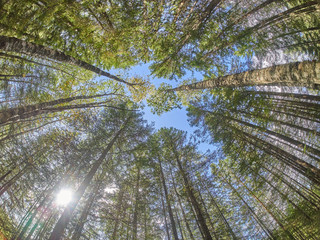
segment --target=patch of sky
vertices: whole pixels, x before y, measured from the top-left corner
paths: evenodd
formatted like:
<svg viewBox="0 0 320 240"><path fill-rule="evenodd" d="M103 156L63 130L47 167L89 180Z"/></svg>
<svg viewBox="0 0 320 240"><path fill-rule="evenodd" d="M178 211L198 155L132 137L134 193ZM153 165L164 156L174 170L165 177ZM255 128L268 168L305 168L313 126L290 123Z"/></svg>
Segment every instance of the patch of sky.
<svg viewBox="0 0 320 240"><path fill-rule="evenodd" d="M156 130L166 127L167 128L173 127L174 128L188 132L189 136L193 133L196 129L190 126L188 122L187 112L185 106L180 109L175 109L165 113L161 114L160 116L152 113L145 101L143 103L145 107L143 109L144 117L149 123L153 123ZM161 78L157 78L151 74L149 68L150 64L139 64L129 69L123 70L113 70L109 71L113 74L118 75L122 77L137 77L148 78L155 87L159 87L161 83L168 83L174 87L178 86L179 82L191 78L195 78L200 82L203 78L202 74L195 72L188 71L184 78L178 81L165 79ZM204 152L208 150L215 150L215 146L205 143L200 143L199 148L200 151Z"/></svg>

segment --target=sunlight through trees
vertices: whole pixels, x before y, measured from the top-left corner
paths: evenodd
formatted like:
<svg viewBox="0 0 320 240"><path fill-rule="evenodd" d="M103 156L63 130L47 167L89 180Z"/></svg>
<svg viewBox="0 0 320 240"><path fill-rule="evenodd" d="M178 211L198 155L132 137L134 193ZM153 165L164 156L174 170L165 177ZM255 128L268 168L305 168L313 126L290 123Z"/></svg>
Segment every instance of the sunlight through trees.
<svg viewBox="0 0 320 240"><path fill-rule="evenodd" d="M159 240L298 239L320 239L320 4L318 0L162 0L158 1L144 0L4 0L0 5L0 239L23 240L83 240L87 239L134 240ZM180 107L187 111L189 124L196 130L192 133L169 127L158 129L144 117L145 105L158 115ZM137 66L146 70L139 75L131 75ZM207 151L199 150L203 142L210 146Z"/></svg>

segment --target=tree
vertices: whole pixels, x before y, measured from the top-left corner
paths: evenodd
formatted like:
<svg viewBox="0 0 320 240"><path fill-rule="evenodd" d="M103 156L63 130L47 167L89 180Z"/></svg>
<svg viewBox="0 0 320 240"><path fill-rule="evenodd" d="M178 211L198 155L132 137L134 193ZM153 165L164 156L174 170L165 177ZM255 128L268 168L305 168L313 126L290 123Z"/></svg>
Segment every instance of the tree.
<svg viewBox="0 0 320 240"><path fill-rule="evenodd" d="M65 228L70 220L72 216L72 214L81 198L88 187L98 169L105 159L110 150L112 149L113 145L125 129L127 127L126 125L130 123L131 117L128 117L120 127L101 154L98 160L94 162L90 170L85 177L75 194L74 200L71 203L64 211L62 215L57 223L54 228L51 234L49 239L61 239L62 236Z"/></svg>
<svg viewBox="0 0 320 240"><path fill-rule="evenodd" d="M179 0L146 1L134 0L89 1L7 0L0 6L0 202L0 236L10 239L176 239L319 239L320 200L319 95L319 1L307 0L241 0L237 1ZM142 105L135 104L146 98L157 113L188 105L190 123L198 128L193 136L174 128L155 131L142 117ZM127 77L126 70L140 63L148 65L153 73L147 78L162 77L178 80L177 88L163 82L157 90L144 76ZM56 199L58 193L66 188L73 189L73 198L67 206L60 205ZM199 150L201 140L211 144L211 150L204 152ZM201 73L203 81L181 77ZM281 55L278 59L270 60L277 54ZM121 70L121 76L114 72Z"/></svg>
<svg viewBox="0 0 320 240"><path fill-rule="evenodd" d="M44 58L48 58L53 60L62 62L67 63L71 65L75 65L79 67L95 73L112 79L119 82L124 83L130 86L134 85L123 80L118 77L113 75L98 68L83 61L79 60L67 55L60 51L51 49L41 45L39 45L21 40L12 37L0 36L0 49L9 52L22 53L30 55L39 56Z"/></svg>
<svg viewBox="0 0 320 240"><path fill-rule="evenodd" d="M319 87L320 79L318 71L320 64L317 62L302 62L300 63L292 63L281 65L271 67L257 70L253 70L241 73L219 77L219 78L207 80L187 85L183 85L179 87L172 89L171 91L191 90L196 89L209 89L221 87L239 87L257 85L273 85L296 86L305 86L311 88L318 89Z"/></svg>

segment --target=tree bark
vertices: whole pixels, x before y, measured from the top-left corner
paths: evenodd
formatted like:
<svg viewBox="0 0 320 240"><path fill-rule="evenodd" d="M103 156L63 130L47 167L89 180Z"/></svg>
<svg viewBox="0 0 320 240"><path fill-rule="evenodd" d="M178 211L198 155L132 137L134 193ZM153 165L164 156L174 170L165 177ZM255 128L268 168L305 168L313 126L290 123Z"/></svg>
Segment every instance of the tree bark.
<svg viewBox="0 0 320 240"><path fill-rule="evenodd" d="M181 86L176 88L171 89L168 91L175 91L207 89L211 89L221 87L236 87L258 85L275 84L279 84L289 86L301 86L318 89L320 88L320 62L303 61L305 62L298 62L280 65L275 66L261 69L253 70L231 75L224 76L195 83Z"/></svg>
<svg viewBox="0 0 320 240"><path fill-rule="evenodd" d="M274 122L274 123L287 126L293 129L300 130L310 134L320 136L320 132L316 132L318 131L315 129L306 128L289 122L290 121L286 122L281 120L276 119L274 116L268 117L264 117L262 114L260 115L254 113L249 111L248 112L240 110L232 111L231 109L231 112L238 113L236 112L241 113L248 117L254 117L258 119L262 119L266 120L270 122Z"/></svg>
<svg viewBox="0 0 320 240"><path fill-rule="evenodd" d="M306 186L296 179L293 178L284 172L274 166L271 165L265 166L261 164L260 166L269 172L280 180L290 188L302 198L307 202L311 204L312 206L318 210L320 210L320 196L319 196L311 190L306 187Z"/></svg>
<svg viewBox="0 0 320 240"><path fill-rule="evenodd" d="M181 239L182 240L184 240L184 236L183 231L179 217L176 208L175 210L175 214L177 221L178 226L180 231Z"/></svg>
<svg viewBox="0 0 320 240"><path fill-rule="evenodd" d="M244 121L231 117L224 116L226 117L226 118L241 124L245 126L249 127L253 129L257 129L270 135L283 140L297 147L302 149L305 147L307 151L308 151L315 155L316 156L320 157L320 150L319 150L308 145L291 138L284 135L267 129Z"/></svg>
<svg viewBox="0 0 320 240"><path fill-rule="evenodd" d="M320 102L320 96L316 95L311 95L299 93L281 92L275 92L269 91L271 92L265 91L255 91L246 90L240 92L242 93L254 95L272 96L276 96L286 98L294 99L294 98L306 100L315 101Z"/></svg>
<svg viewBox="0 0 320 240"><path fill-rule="evenodd" d="M271 181L267 180L262 174L258 173L257 176L263 180L266 183L273 189L284 199L287 201L295 208L307 218L305 219L311 220L310 216L300 207L296 204L284 193L275 186L273 185ZM254 170L248 165L247 168L252 172L250 173L254 173Z"/></svg>
<svg viewBox="0 0 320 240"><path fill-rule="evenodd" d="M238 130L240 135L241 133L246 137L243 140L256 147L264 151L270 155L274 157L288 166L294 169L303 175L308 178L313 182L317 184L320 184L320 170L316 167L308 163L289 153L253 135Z"/></svg>
<svg viewBox="0 0 320 240"><path fill-rule="evenodd" d="M204 215L205 213L207 220L208 218L207 223L208 221L210 225L215 239L218 240L219 238L219 237L216 232L213 224L211 220L211 219L210 215L206 206L206 204L204 200L200 191L200 189L198 189L198 193L201 205L202 205L204 210Z"/></svg>
<svg viewBox="0 0 320 240"><path fill-rule="evenodd" d="M272 24L280 24L282 20L283 21L287 19L294 18L294 16L305 14L317 11L317 5L319 5L319 1L315 1L309 1L307 2L291 8L276 15L271 16L268 18L262 20L257 24L252 27L249 27L243 30L231 41L227 41L223 42L220 46L215 47L215 48L204 55L205 58L216 53L218 51L222 49L224 49L234 44L238 41L249 35L253 34L258 32L259 30L271 25Z"/></svg>
<svg viewBox="0 0 320 240"><path fill-rule="evenodd" d="M166 231L168 240L171 240L170 236L169 229L167 221L165 206L164 202L163 195L162 191L160 191L161 197L162 208L164 216L165 226Z"/></svg>
<svg viewBox="0 0 320 240"><path fill-rule="evenodd" d="M10 169L10 170L5 173L5 174L0 177L0 182L2 182L13 170L14 169Z"/></svg>

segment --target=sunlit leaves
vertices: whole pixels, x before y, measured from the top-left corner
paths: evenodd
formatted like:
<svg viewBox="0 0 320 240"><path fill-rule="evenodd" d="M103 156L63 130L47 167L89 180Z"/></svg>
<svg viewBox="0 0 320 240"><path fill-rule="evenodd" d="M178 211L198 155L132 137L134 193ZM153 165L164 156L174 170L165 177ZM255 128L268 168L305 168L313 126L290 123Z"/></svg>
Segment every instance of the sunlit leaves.
<svg viewBox="0 0 320 240"><path fill-rule="evenodd" d="M161 113L169 111L175 108L180 108L181 106L179 99L179 98L174 91L168 91L168 89L171 89L171 86L163 83L158 89L150 93L150 97L147 100L148 105L152 108L151 111L160 115Z"/></svg>

